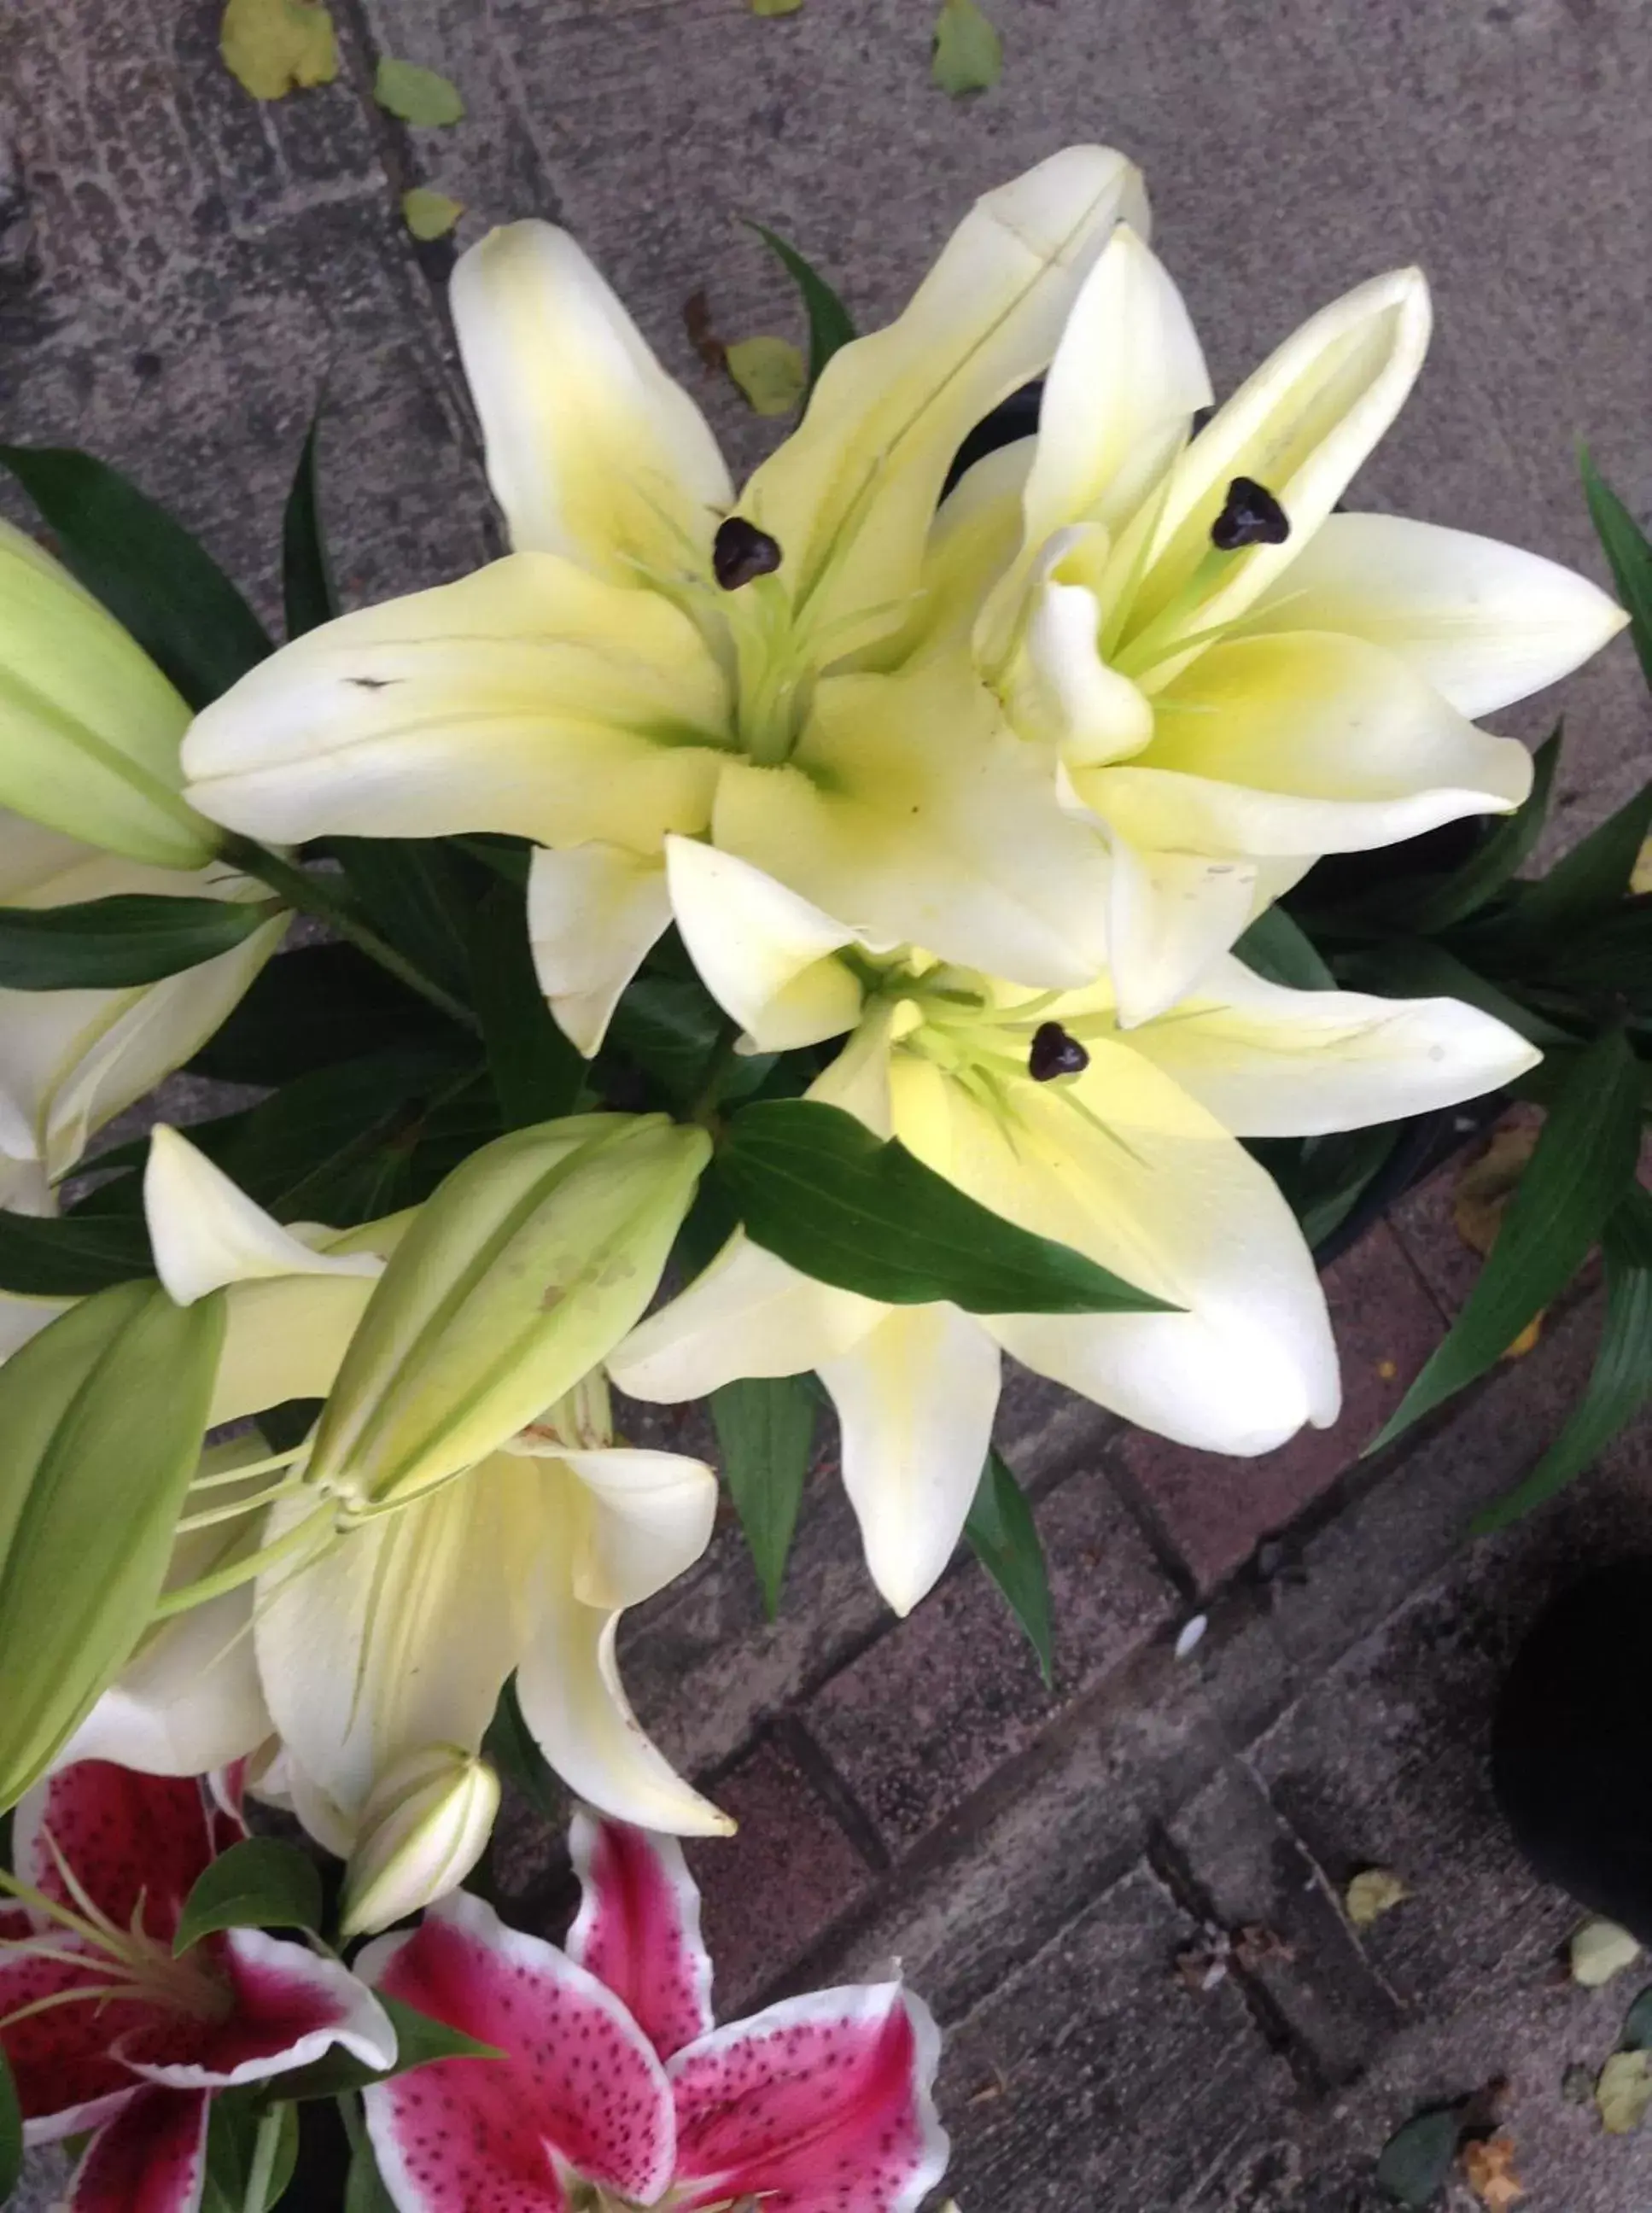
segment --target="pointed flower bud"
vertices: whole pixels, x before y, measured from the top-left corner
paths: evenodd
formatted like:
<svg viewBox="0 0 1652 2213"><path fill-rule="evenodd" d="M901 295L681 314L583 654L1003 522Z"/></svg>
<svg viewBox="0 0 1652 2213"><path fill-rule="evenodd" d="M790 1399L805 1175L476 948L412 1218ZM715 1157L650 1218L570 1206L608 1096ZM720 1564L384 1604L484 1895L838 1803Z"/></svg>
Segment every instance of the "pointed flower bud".
<svg viewBox="0 0 1652 2213"><path fill-rule="evenodd" d="M135 861L175 869L197 869L213 857L218 833L180 798L180 747L192 716L184 699L120 625L56 562L21 532L0 521L0 724L6 735L0 757L0 804L52 829Z"/></svg>
<svg viewBox="0 0 1652 2213"><path fill-rule="evenodd" d="M393 1509L484 1458L572 1389L612 1349L646 1309L710 1149L706 1133L662 1117L599 1113L554 1121L507 1136L476 1153L439 1186L393 1256L350 1344L317 1433L309 1477L362 1513Z"/></svg>
<svg viewBox="0 0 1652 2213"><path fill-rule="evenodd" d="M344 1936L376 1932L428 1905L457 1887L477 1862L489 1838L500 1801L500 1781L490 1764L449 1744L420 1749L395 1765L375 1789L363 1812L359 1842L350 1861L342 1901L341 1926Z"/></svg>

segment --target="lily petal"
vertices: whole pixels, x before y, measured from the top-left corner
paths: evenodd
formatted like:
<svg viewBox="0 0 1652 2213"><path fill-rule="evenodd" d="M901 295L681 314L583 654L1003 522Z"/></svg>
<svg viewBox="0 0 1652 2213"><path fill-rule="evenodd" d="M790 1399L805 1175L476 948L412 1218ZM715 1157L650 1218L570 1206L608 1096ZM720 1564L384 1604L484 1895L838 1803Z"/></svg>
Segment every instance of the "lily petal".
<svg viewBox="0 0 1652 2213"><path fill-rule="evenodd" d="M236 1283L227 1293L226 1329L208 1425L216 1427L293 1400L322 1398L330 1390L350 1340L375 1288L375 1274L307 1274Z"/></svg>
<svg viewBox="0 0 1652 2213"><path fill-rule="evenodd" d="M1317 631L1234 639L1212 647L1160 698L1156 733L1148 750L1126 764L1074 776L1080 795L1115 829L1142 847L1230 856L1288 856L1364 850L1397 841L1471 814L1511 810L1529 791L1533 767L1523 746L1479 732L1393 654L1355 638Z"/></svg>
<svg viewBox="0 0 1652 2213"><path fill-rule="evenodd" d="M1072 986L1093 975L1105 948L1106 857L1094 833L1054 803L1047 766L1004 725L997 701L960 659L927 662L898 677L855 674L826 679L816 691L813 717L787 764L771 768L737 762L720 779L712 828L714 844L742 857L869 941L914 943L947 959L1036 985Z"/></svg>
<svg viewBox="0 0 1652 2213"><path fill-rule="evenodd" d="M786 2001L711 2033L678 2054L668 2070L678 2117L677 2187L685 2208L752 2195L773 2213L911 2213L945 2171L949 2143L937 2119L930 2092L941 2049L938 2031L922 2002L893 1983L825 1990Z"/></svg>
<svg viewBox="0 0 1652 2213"><path fill-rule="evenodd" d="M1020 648L1009 665L1004 687L1005 708L1020 735L1049 747L1070 770L1100 766L1138 753L1154 735L1153 705L1136 684L1102 661L1098 646L1100 605L1085 585L1053 580L1035 588Z"/></svg>
<svg viewBox="0 0 1652 2213"><path fill-rule="evenodd" d="M857 656L855 666L893 670L916 660L947 653L966 643L994 588L1013 564L1023 535L1022 501L1037 441L1029 436L992 451L972 465L941 503L926 539L916 596L903 624Z"/></svg>
<svg viewBox="0 0 1652 2213"><path fill-rule="evenodd" d="M688 1289L635 1328L608 1358L608 1369L619 1388L637 1399L672 1402L704 1396L722 1384L741 1377L793 1375L808 1370L865 1338L887 1310L878 1302L807 1277L738 1232Z"/></svg>
<svg viewBox="0 0 1652 2213"><path fill-rule="evenodd" d="M1387 1000L1348 991L1297 991L1266 981L1234 960L1222 960L1185 1004L1131 1032L1129 1042L1241 1137L1313 1135L1353 1130L1448 1106L1498 1088L1537 1064L1542 1055L1511 1028L1475 1008L1451 999Z"/></svg>
<svg viewBox="0 0 1652 2213"><path fill-rule="evenodd" d="M258 666L195 720L183 749L192 803L213 820L275 843L297 843L325 832L407 837L491 830L556 845L607 841L651 854L667 829L698 832L707 823L726 718L726 683L694 623L658 594L625 589L548 553L520 553L450 584L347 615L313 631Z"/></svg>
<svg viewBox="0 0 1652 2213"><path fill-rule="evenodd" d="M980 1324L953 1306L898 1308L846 1353L818 1364L821 1381L834 1402L842 1430L842 1478L858 1521L873 1581L898 1615L906 1615L940 1577L957 1545L986 1459L999 1392L1000 1368L997 1347Z"/></svg>
<svg viewBox="0 0 1652 2213"><path fill-rule="evenodd" d="M855 1027L864 995L852 972L831 956L858 940L856 933L738 856L693 840L673 836L666 843L671 908L689 953L707 989L761 1052L778 1052L822 1040Z"/></svg>
<svg viewBox="0 0 1652 2213"><path fill-rule="evenodd" d="M567 232L532 218L496 229L458 259L449 292L461 358L483 425L489 482L506 516L514 548L562 554L625 586L705 565L716 517L732 502L732 489L713 435L694 401L663 369L613 292Z"/></svg>
<svg viewBox="0 0 1652 2213"><path fill-rule="evenodd" d="M206 1807L198 1779L139 1775L104 1761L86 1761L57 1770L20 1801L14 1822L13 1862L21 1879L58 1904L73 1905L58 1866L58 1854L93 1904L119 1928L130 1927L141 1905L141 1925L149 1934L169 1942L189 1892L214 1855Z"/></svg>
<svg viewBox="0 0 1652 2213"><path fill-rule="evenodd" d="M585 1606L612 1611L641 1602L665 1588L701 1557L710 1539L717 1503L716 1476L706 1464L682 1454L613 1447L595 1451L563 1451L560 1460L577 1480L582 1493L580 1539L570 1549L574 1594Z"/></svg>
<svg viewBox="0 0 1652 2213"><path fill-rule="evenodd" d="M1134 229L1121 223L1083 283L1066 324L1044 388L1036 456L1025 492L1026 541L1029 549L1041 546L1059 527L1080 519L1096 519L1115 532L1125 521L1188 437L1192 415L1214 398L1208 373L1187 309L1168 274Z"/></svg>
<svg viewBox="0 0 1652 2213"><path fill-rule="evenodd" d="M610 1820L597 1820L581 1810L572 1817L570 1852L581 1887L581 1907L566 1941L566 1952L619 1998L663 2061L709 2032L714 2024L711 2006L712 1966L700 1933L700 1898L678 1841Z"/></svg>
<svg viewBox="0 0 1652 2213"><path fill-rule="evenodd" d="M655 1832L681 1835L727 1835L735 1824L683 1781L642 1729L625 1697L614 1653L619 1615L582 1605L573 1594L566 1566L545 1561L528 1597L533 1634L517 1668L516 1690L524 1720L550 1765L576 1794L602 1814Z"/></svg>
<svg viewBox="0 0 1652 2213"><path fill-rule="evenodd" d="M1332 514L1327 516L1290 566L1254 603L1246 622L1247 631L1341 631L1382 647L1401 658L1463 715L1476 720L1554 683L1581 665L1624 626L1626 613L1589 580L1548 559L1487 538L1387 514Z"/></svg>
<svg viewBox="0 0 1652 2213"><path fill-rule="evenodd" d="M1161 508L1153 516L1153 552L1147 572L1132 596L1132 629L1159 614L1211 553L1210 528L1234 479L1243 475L1262 484L1282 505L1290 525L1290 537L1277 546L1260 545L1229 558L1191 626L1198 630L1234 620L1289 565L1334 507L1352 476L1398 413L1422 365L1432 325L1427 283L1417 269L1402 269L1369 281L1314 314L1262 364L1194 439L1174 466ZM1140 558L1140 549L1126 533L1115 556L1123 571Z"/></svg>
<svg viewBox="0 0 1652 2213"><path fill-rule="evenodd" d="M112 2120L131 2103L137 2087L131 2071L108 2055L112 2039L124 2029L153 2021L155 2009L117 1997L59 2003L27 2015L24 2009L75 1989L94 1993L109 1987L108 1964L73 1937L60 1932L52 1948L69 1954L87 1950L85 1965L10 1949L0 1954L0 2012L8 2019L3 2041L23 2116L25 2143L31 2146L58 2142ZM20 1924L7 1936L25 1936L30 1930Z"/></svg>
<svg viewBox="0 0 1652 2213"><path fill-rule="evenodd" d="M204 2184L210 2099L204 2092L183 2093L156 2088L141 2093L125 2105L120 2113L94 2137L73 2176L65 2213L197 2213Z"/></svg>
<svg viewBox="0 0 1652 2213"><path fill-rule="evenodd" d="M619 998L671 918L672 907L664 870L655 859L611 844L588 843L559 851L537 847L531 863L527 894L527 928L537 978L559 1027L586 1058L599 1051Z"/></svg>
<svg viewBox="0 0 1652 2213"><path fill-rule="evenodd" d="M153 1129L144 1179L144 1207L158 1274L170 1297L182 1307L233 1283L264 1277L337 1275L377 1277L385 1263L369 1252L334 1254L312 1249L281 1226L180 1132L165 1124Z"/></svg>
<svg viewBox="0 0 1652 2213"><path fill-rule="evenodd" d="M624 2005L596 1977L541 1940L505 1926L482 1900L458 1892L428 1911L418 1930L379 1939L358 1955L357 1970L372 1985L502 2052L502 2058L441 2060L364 2090L365 2115L381 2173L400 2213L458 2213L458 2208L509 2206L514 2213L564 2213L568 2200L553 2158L596 2185L645 2204L661 2197L672 2179L675 2133L670 2093L659 2058Z"/></svg>
<svg viewBox="0 0 1652 2213"><path fill-rule="evenodd" d="M229 1983L234 2008L223 2020L192 2026L187 2058L144 2059L141 2031L119 2040L116 2053L139 2077L174 2089L221 2088L276 2077L318 2060L335 2046L375 2070L390 2068L397 2057L397 2037L388 2015L369 1989L340 1962L256 1929L239 1928L223 1931L212 1943L214 1966Z"/></svg>
<svg viewBox="0 0 1652 2213"><path fill-rule="evenodd" d="M1148 211L1138 172L1120 155L1106 148L1070 147L977 202L904 312L891 326L841 348L824 370L802 425L752 478L740 511L779 541L792 601L815 629L889 607L892 628L917 582L924 540L949 466L965 436L996 405L1047 366L1080 283L1121 216L1145 229Z"/></svg>
<svg viewBox="0 0 1652 2213"><path fill-rule="evenodd" d="M1253 864L1232 858L1207 858L1194 853L1138 850L1125 837L1113 839L1110 966L1116 988L1121 1027L1131 1027L1175 1005L1241 935L1253 917L1257 872Z"/></svg>

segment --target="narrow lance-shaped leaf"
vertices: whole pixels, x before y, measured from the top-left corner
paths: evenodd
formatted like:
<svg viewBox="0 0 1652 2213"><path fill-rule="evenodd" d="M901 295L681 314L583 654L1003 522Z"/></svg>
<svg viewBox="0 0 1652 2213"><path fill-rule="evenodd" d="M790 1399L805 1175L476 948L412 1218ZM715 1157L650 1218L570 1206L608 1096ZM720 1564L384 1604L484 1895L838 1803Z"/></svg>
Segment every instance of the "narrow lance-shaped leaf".
<svg viewBox="0 0 1652 2213"><path fill-rule="evenodd" d="M710 1407L719 1444L722 1469L749 1546L769 1619L775 1617L814 1443L817 1408L815 1394L805 1378L747 1378L724 1385L710 1394Z"/></svg>
<svg viewBox="0 0 1652 2213"><path fill-rule="evenodd" d="M272 649L271 641L240 592L192 535L114 469L87 454L68 448L3 447L0 462L16 476L52 530L64 563L137 641L192 707L204 707Z"/></svg>
<svg viewBox="0 0 1652 2213"><path fill-rule="evenodd" d="M513 1673L503 1685L481 1748L485 1758L527 1800L541 1818L558 1828L564 1825L569 1811L566 1792L546 1761L522 1716Z"/></svg>
<svg viewBox="0 0 1652 2213"><path fill-rule="evenodd" d="M275 1838L253 1836L235 1844L209 1863L193 1886L181 1911L174 1940L174 1955L180 1955L210 1933L225 1929L290 1927L316 1930L322 1925L323 1901L320 1875L314 1862L296 1847Z"/></svg>
<svg viewBox="0 0 1652 2213"><path fill-rule="evenodd" d="M338 601L320 516L318 471L319 411L308 430L283 514L282 548L282 579L284 617L288 639L294 639L332 619L338 613Z"/></svg>
<svg viewBox="0 0 1652 2213"><path fill-rule="evenodd" d="M170 1559L174 1527L198 1460L225 1324L222 1293L180 1308L153 1282L117 1286L71 1308L0 1368L0 1802L10 1806L33 1784L131 1654L147 1625Z"/></svg>
<svg viewBox="0 0 1652 2213"><path fill-rule="evenodd" d="M34 1218L0 1209L0 1291L21 1296L49 1299L82 1297L152 1274L154 1265L147 1228L141 1219L70 1215L62 1218Z"/></svg>
<svg viewBox="0 0 1652 2213"><path fill-rule="evenodd" d="M1633 1180L1640 1140L1643 1071L1620 1033L1610 1032L1581 1054L1549 1113L1526 1172L1509 1205L1496 1244L1454 1324L1368 1451L1376 1450L1493 1366L1528 1323L1564 1289Z"/></svg>
<svg viewBox="0 0 1652 2213"><path fill-rule="evenodd" d="M808 318L809 345L805 402L832 356L856 336L854 324L840 296L796 248L771 229L753 223L752 227L778 259L796 285Z"/></svg>
<svg viewBox="0 0 1652 2213"><path fill-rule="evenodd" d="M1518 973L1524 963L1562 942L1565 935L1606 918L1628 894L1636 863L1652 824L1652 779L1537 881L1522 887L1509 911L1465 934L1465 943L1483 944L1499 964Z"/></svg>
<svg viewBox="0 0 1652 2213"><path fill-rule="evenodd" d="M1634 1417L1652 1392L1652 1196L1637 1187L1631 1190L1606 1222L1602 1235L1606 1278L1605 1319L1597 1358L1584 1392L1561 1434L1519 1484L1470 1524L1474 1534L1486 1533L1507 1527L1553 1497L1588 1468Z"/></svg>
<svg viewBox="0 0 1652 2213"><path fill-rule="evenodd" d="M1302 928L1282 908L1274 905L1250 924L1233 948L1236 956L1254 972L1276 984L1295 989L1318 991L1335 989L1335 978Z"/></svg>
<svg viewBox="0 0 1652 2213"><path fill-rule="evenodd" d="M353 2149L344 2192L343 2213L398 2213L395 2205L381 2177L370 2140L364 2132Z"/></svg>
<svg viewBox="0 0 1652 2213"><path fill-rule="evenodd" d="M277 902L235 902L204 898L127 894L47 908L0 907L0 988L34 991L132 988L153 983L214 958L243 942L281 911Z"/></svg>
<svg viewBox="0 0 1652 2213"><path fill-rule="evenodd" d="M991 1449L965 1525L965 1536L1002 1593L1033 1646L1045 1686L1052 1683L1052 1631L1051 1598L1045 1560L1031 1508L1009 1466L996 1449Z"/></svg>
<svg viewBox="0 0 1652 2213"><path fill-rule="evenodd" d="M1547 819L1563 744L1563 728L1559 725L1533 754L1533 783L1527 798L1513 814L1497 820L1469 859L1448 878L1417 899L1406 918L1407 928L1423 936L1448 928L1475 913L1509 882L1534 850Z"/></svg>
<svg viewBox="0 0 1652 2213"><path fill-rule="evenodd" d="M1652 546L1619 497L1600 475L1586 448L1580 454L1582 479L1593 523L1610 564L1619 596L1631 616L1631 632L1648 683L1652 685Z"/></svg>
<svg viewBox="0 0 1652 2213"><path fill-rule="evenodd" d="M528 938L523 891L496 881L475 906L468 924L471 996L482 1025L491 1076L505 1130L521 1128L573 1111L583 1085L586 1064L554 1021L537 980Z"/></svg>
<svg viewBox="0 0 1652 2213"><path fill-rule="evenodd" d="M881 1142L849 1113L822 1102L791 1100L756 1103L735 1114L717 1164L753 1241L816 1279L895 1305L950 1302L972 1313L1169 1312L1166 1303L1138 1290L1069 1247L1035 1235L988 1210L916 1159L897 1140Z"/></svg>

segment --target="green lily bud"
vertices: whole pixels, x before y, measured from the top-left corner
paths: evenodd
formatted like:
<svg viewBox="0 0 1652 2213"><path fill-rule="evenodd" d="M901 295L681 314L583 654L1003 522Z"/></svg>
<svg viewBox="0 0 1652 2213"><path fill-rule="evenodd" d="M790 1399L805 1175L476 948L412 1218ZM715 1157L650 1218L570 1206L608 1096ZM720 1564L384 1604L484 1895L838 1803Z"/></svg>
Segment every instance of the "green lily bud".
<svg viewBox="0 0 1652 2213"><path fill-rule="evenodd" d="M508 1135L476 1153L441 1185L393 1255L352 1338L317 1432L309 1478L362 1512L393 1508L484 1458L564 1394L603 1359L647 1307L710 1149L706 1133L662 1117L603 1114L564 1119Z"/></svg>
<svg viewBox="0 0 1652 2213"><path fill-rule="evenodd" d="M360 1841L350 1861L342 1901L340 1930L345 1937L376 1932L427 1905L457 1887L478 1860L491 1832L502 1796L498 1776L486 1761L449 1744L416 1751L392 1768L372 1794L363 1814Z"/></svg>
<svg viewBox="0 0 1652 2213"><path fill-rule="evenodd" d="M182 697L118 622L57 563L21 532L0 521L0 805L99 848L143 863L180 869L201 868L217 850L217 832L181 799L180 743L192 714Z"/></svg>

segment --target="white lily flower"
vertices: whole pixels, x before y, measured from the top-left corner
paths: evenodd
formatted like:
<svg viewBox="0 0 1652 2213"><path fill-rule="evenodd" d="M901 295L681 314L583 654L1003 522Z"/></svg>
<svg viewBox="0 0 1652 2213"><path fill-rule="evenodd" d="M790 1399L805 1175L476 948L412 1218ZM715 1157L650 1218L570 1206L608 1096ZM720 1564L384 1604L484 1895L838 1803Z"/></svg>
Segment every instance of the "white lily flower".
<svg viewBox="0 0 1652 2213"><path fill-rule="evenodd" d="M129 988L39 991L0 990L0 1204L31 1214L53 1211L51 1186L73 1167L94 1132L179 1067L220 1027L280 942L289 918L283 913L228 951L156 983ZM36 910L130 893L241 899L261 896L260 888L220 866L187 873L151 867L98 850L15 814L0 812L0 905Z"/></svg>
<svg viewBox="0 0 1652 2213"><path fill-rule="evenodd" d="M204 1460L198 1486L205 1504L181 1524L168 1590L200 1589L202 1602L160 1622L62 1757L113 1759L155 1772L194 1772L280 1741L271 1786L328 1847L347 1856L383 1815L369 1808L386 1776L442 1746L474 1758L505 1680L515 1669L522 1714L549 1761L582 1796L619 1819L680 1833L723 1833L733 1825L677 1777L635 1722L618 1674L614 1649L620 1613L678 1576L705 1549L716 1510L716 1478L703 1462L613 1445L601 1378L591 1376L547 1415L449 1479L386 1510L362 1513L305 1480L304 1451L261 1460L256 1439ZM145 1198L160 1274L180 1303L227 1286L229 1325L211 1418L218 1424L332 1392L386 1262L420 1217L408 1215L347 1233L277 1225L174 1131L155 1132ZM640 1272L629 1313L637 1313L655 1280Z"/></svg>
<svg viewBox="0 0 1652 2213"><path fill-rule="evenodd" d="M948 1305L893 1307L811 1280L738 1233L687 1290L633 1331L608 1363L619 1387L645 1400L692 1399L737 1377L818 1371L840 1417L844 1477L878 1589L903 1614L930 1588L957 1544L990 1442L1003 1350L1035 1371L1183 1444L1230 1454L1259 1454L1338 1413L1338 1369L1323 1295L1300 1228L1272 1181L1237 1141L1360 1127L1454 1103L1511 1079L1539 1058L1515 1033L1476 1009L1447 1000L1389 1002L1350 993L1288 991L1224 958L1197 994L1166 1014L1127 1029L1106 978L1070 994L1038 994L917 959L877 965L858 956L867 1006L858 1029L808 1094L850 1111L999 1215L1081 1252L1180 1312L1081 1316L971 1315ZM759 978L724 1000L760 1048L769 1041ZM783 1027L791 1019L784 984L775 993Z"/></svg>
<svg viewBox="0 0 1652 2213"><path fill-rule="evenodd" d="M558 1020L583 1052L595 1051L620 991L674 911L662 850L668 836L706 839L883 942L914 942L1035 985L1076 985L1104 949L1106 860L1093 829L1056 807L1043 765L1027 757L961 654L952 668L858 665L907 623L936 500L961 439L997 403L1046 366L1082 279L1119 217L1146 223L1140 178L1116 152L1073 148L978 202L901 317L832 357L797 429L736 498L709 429L570 237L542 222L498 229L460 259L452 289L456 325L514 553L462 582L342 618L283 649L198 717L184 747L192 802L213 820L281 844L333 832L401 837L494 830L535 840L529 924L539 976Z"/></svg>
<svg viewBox="0 0 1652 2213"><path fill-rule="evenodd" d="M1282 345L1194 437L1192 418L1212 397L1200 350L1176 288L1138 235L1121 226L1087 278L1050 369L1037 437L978 466L942 509L932 541L926 605L955 619L960 590L976 592L976 656L1022 735L1055 754L1065 796L1103 826L1115 855L1109 954L1126 1020L1143 1021L1178 999L1263 906L1323 854L1384 845L1471 813L1508 811L1530 789L1525 748L1478 731L1472 721L1564 676L1612 637L1627 618L1604 592L1556 564L1488 540L1396 516L1333 512L1348 481L1398 412L1423 363L1431 320L1426 282L1411 268L1373 279L1320 312ZM940 619L920 609L912 634Z"/></svg>

